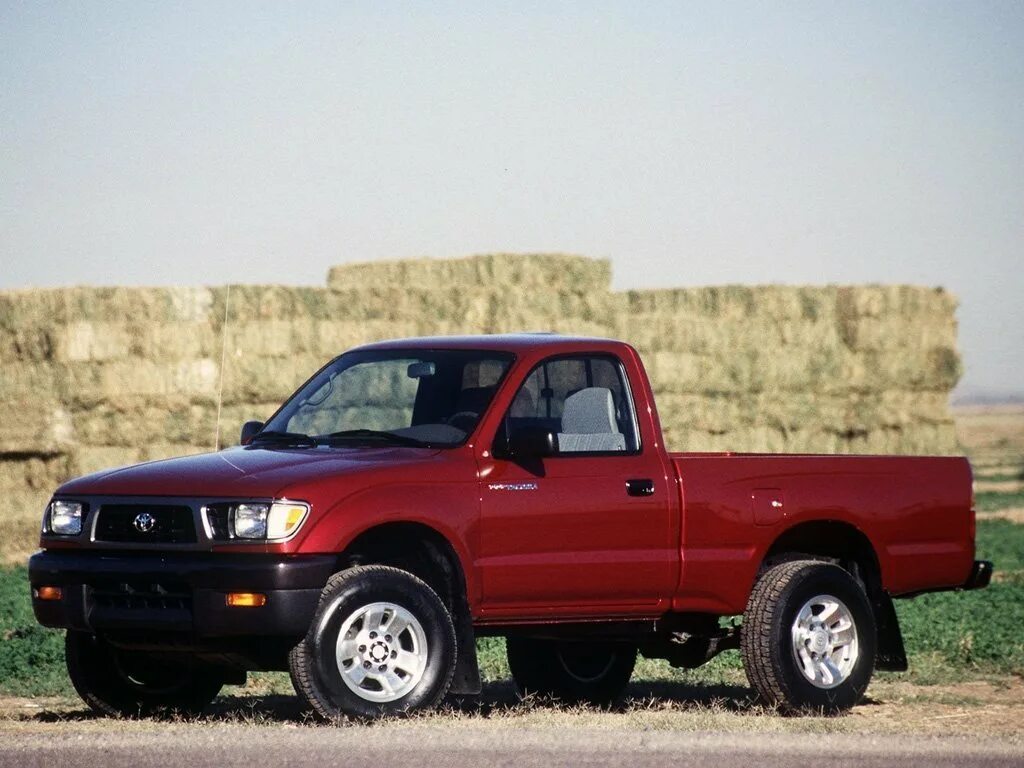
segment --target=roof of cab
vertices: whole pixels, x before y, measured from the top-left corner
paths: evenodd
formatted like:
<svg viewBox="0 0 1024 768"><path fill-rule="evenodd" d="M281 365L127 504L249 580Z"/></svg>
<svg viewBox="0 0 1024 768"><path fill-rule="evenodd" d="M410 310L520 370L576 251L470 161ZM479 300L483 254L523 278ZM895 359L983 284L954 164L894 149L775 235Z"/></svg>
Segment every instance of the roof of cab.
<svg viewBox="0 0 1024 768"><path fill-rule="evenodd" d="M575 348L589 349L624 345L624 342L606 338L577 336L568 336L547 332L531 333L483 334L479 335L418 337L381 341L359 346L356 350L377 350L417 348L422 349L480 349L512 352L544 348L559 351Z"/></svg>

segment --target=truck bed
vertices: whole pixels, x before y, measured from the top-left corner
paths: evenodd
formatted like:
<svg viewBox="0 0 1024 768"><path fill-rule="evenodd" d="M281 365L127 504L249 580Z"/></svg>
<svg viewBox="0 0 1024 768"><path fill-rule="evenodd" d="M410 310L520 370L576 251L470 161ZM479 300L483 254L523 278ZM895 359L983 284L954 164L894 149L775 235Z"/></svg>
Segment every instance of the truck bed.
<svg viewBox="0 0 1024 768"><path fill-rule="evenodd" d="M682 567L679 592L674 602L677 609L729 613L741 613L763 559L780 536L805 534L825 542L831 536L861 536L876 553L883 587L893 596L961 585L970 574L974 556L974 521L971 467L963 457L927 457L721 453L669 453L680 482Z"/></svg>

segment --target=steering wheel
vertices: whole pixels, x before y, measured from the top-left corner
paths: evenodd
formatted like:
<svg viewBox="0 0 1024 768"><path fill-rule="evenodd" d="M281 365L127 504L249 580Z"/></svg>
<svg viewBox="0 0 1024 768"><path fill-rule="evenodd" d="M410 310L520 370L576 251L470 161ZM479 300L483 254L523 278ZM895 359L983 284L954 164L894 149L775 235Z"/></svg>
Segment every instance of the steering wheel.
<svg viewBox="0 0 1024 768"><path fill-rule="evenodd" d="M479 414L469 411L460 411L445 419L445 423L467 433L471 432L479 419Z"/></svg>

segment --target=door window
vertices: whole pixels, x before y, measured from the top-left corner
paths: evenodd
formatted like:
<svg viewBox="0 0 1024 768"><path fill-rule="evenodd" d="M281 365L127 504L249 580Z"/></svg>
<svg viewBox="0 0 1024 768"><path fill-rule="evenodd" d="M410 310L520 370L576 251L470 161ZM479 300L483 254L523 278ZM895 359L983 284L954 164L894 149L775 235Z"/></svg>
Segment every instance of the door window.
<svg viewBox="0 0 1024 768"><path fill-rule="evenodd" d="M502 444L519 429L545 429L558 435L559 455L606 453L637 453L639 448L636 417L626 378L620 361L610 356L582 356L550 359L538 365L525 380L516 395L505 417L498 443Z"/></svg>

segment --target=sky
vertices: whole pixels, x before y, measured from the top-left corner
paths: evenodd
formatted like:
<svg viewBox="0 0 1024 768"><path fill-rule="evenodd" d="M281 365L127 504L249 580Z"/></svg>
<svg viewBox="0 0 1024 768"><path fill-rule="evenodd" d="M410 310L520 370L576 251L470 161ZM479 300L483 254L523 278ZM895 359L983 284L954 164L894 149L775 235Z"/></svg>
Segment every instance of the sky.
<svg viewBox="0 0 1024 768"><path fill-rule="evenodd" d="M1024 393L1024 2L618 3L296 3L0 2L0 289L35 286L278 283L322 285L328 266L349 261L494 252L559 251L613 259L616 288L748 283L912 283L947 288L959 297L960 342L966 366L960 394Z"/></svg>

